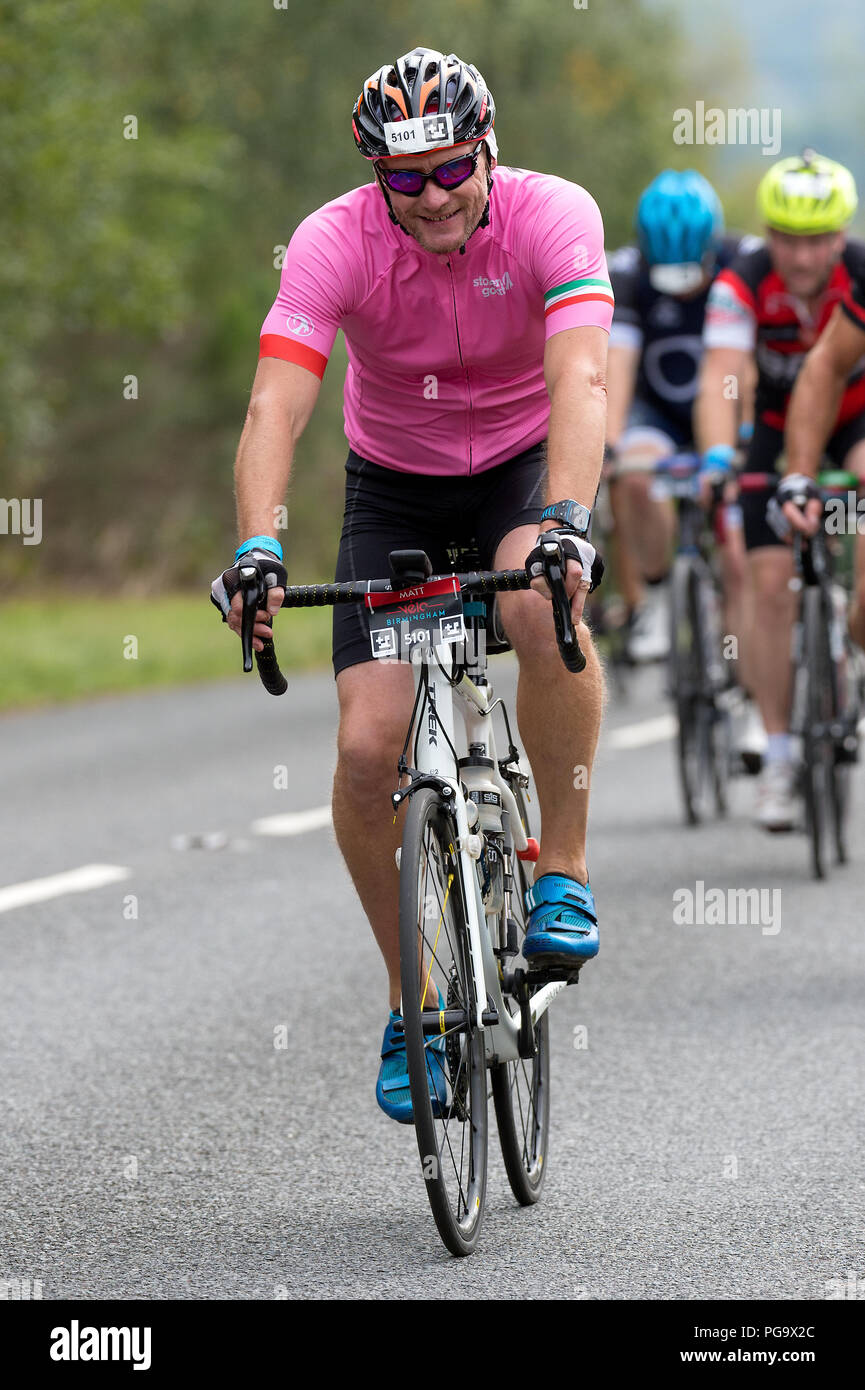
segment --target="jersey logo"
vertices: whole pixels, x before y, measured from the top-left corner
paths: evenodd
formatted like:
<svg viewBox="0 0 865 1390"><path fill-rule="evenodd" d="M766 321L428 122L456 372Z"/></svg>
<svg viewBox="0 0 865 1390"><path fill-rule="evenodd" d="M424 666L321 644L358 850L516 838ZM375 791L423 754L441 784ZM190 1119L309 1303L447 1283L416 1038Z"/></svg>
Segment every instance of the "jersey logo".
<svg viewBox="0 0 865 1390"><path fill-rule="evenodd" d="M286 319L286 326L291 333L299 337L303 337L310 336L314 331L314 326L310 319L304 315L295 313L290 315Z"/></svg>
<svg viewBox="0 0 865 1390"><path fill-rule="evenodd" d="M494 295L504 296L514 283L508 271L501 277L476 277L473 282L473 287L480 289L483 296L488 297Z"/></svg>
<svg viewBox="0 0 865 1390"><path fill-rule="evenodd" d="M648 318L649 322L660 327L677 327L683 322L683 310L677 302L667 297L660 297L649 311Z"/></svg>

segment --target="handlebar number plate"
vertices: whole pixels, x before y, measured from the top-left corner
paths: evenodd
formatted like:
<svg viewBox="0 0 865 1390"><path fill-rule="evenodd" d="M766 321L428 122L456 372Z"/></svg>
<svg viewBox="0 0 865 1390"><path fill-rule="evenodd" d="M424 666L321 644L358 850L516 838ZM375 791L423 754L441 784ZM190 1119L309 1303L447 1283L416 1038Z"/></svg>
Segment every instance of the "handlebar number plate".
<svg viewBox="0 0 865 1390"><path fill-rule="evenodd" d="M414 651L429 652L442 643L462 642L465 638L462 598L456 576L437 579L403 589L368 593L365 598L373 658L411 661Z"/></svg>

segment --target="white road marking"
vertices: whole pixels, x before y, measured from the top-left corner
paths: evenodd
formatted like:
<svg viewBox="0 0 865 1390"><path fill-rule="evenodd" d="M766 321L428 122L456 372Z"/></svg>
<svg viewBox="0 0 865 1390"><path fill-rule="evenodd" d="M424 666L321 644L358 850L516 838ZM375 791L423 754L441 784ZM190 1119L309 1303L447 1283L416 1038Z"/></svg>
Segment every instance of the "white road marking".
<svg viewBox="0 0 865 1390"><path fill-rule="evenodd" d="M631 749L657 742L665 741L675 737L678 727L677 719L671 712L660 716L611 730L606 736L604 740L608 746L617 749Z"/></svg>
<svg viewBox="0 0 865 1390"><path fill-rule="evenodd" d="M48 900L69 893L82 892L107 885L130 877L131 869L121 866L102 864L89 864L73 870L0 888L0 912Z"/></svg>
<svg viewBox="0 0 865 1390"><path fill-rule="evenodd" d="M251 824L251 830L257 834L271 836L291 836L326 827L332 823L331 809L328 805L306 811L285 813L256 820Z"/></svg>
<svg viewBox="0 0 865 1390"><path fill-rule="evenodd" d="M285 813L256 820L250 825L253 833L269 836L293 836L330 826L332 822L331 806L324 806L305 811ZM607 746L617 749L629 749L667 740L675 736L678 722L673 714L666 714L661 716L611 730L603 739ZM524 758L521 766L528 768Z"/></svg>

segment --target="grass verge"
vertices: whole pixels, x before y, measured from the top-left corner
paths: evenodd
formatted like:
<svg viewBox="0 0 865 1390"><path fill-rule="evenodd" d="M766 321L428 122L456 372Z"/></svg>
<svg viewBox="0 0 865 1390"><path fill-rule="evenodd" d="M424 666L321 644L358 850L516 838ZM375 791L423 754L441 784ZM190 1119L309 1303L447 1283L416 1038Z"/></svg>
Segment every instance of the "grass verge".
<svg viewBox="0 0 865 1390"><path fill-rule="evenodd" d="M163 596L154 599L77 597L38 602L15 599L0 605L0 710L28 708L108 693L132 692L147 688L228 678L241 672L239 641L219 622L219 615L196 594ZM284 672L327 667L330 661L331 609L302 609L276 619L277 652Z"/></svg>

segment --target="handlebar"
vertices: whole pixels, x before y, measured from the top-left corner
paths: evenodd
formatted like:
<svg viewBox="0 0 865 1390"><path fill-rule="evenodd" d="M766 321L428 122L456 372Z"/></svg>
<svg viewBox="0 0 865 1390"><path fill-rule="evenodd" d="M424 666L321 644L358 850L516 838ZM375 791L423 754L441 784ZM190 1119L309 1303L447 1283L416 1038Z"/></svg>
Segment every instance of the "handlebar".
<svg viewBox="0 0 865 1390"><path fill-rule="evenodd" d="M253 631L258 610L265 603L267 590L258 564L241 565L239 573L242 597L241 636L244 672L251 672L253 663ZM259 675L263 685L272 695L283 695L287 688L287 682L278 665L274 644L272 639L263 639L263 650L254 654ZM272 626L272 619L268 619L268 624Z"/></svg>
<svg viewBox="0 0 865 1390"><path fill-rule="evenodd" d="M267 591L261 572L255 563L240 567L240 576L243 605L241 619L241 637L244 672L251 671L254 657L262 683L271 695L282 695L287 688L287 682L279 667L272 639L263 639L263 652L253 652L253 632L257 613L265 604ZM586 667L586 657L579 644L575 630L556 546L555 554L543 557L546 578L552 594L553 614L559 651L568 670L578 674ZM369 593L398 592L388 579L342 583L290 586L286 589L282 604L283 608L320 607L363 602ZM458 581L462 595L481 596L502 592L528 589L532 583L524 569L498 571L472 571L465 574L434 576L429 578L454 578Z"/></svg>

